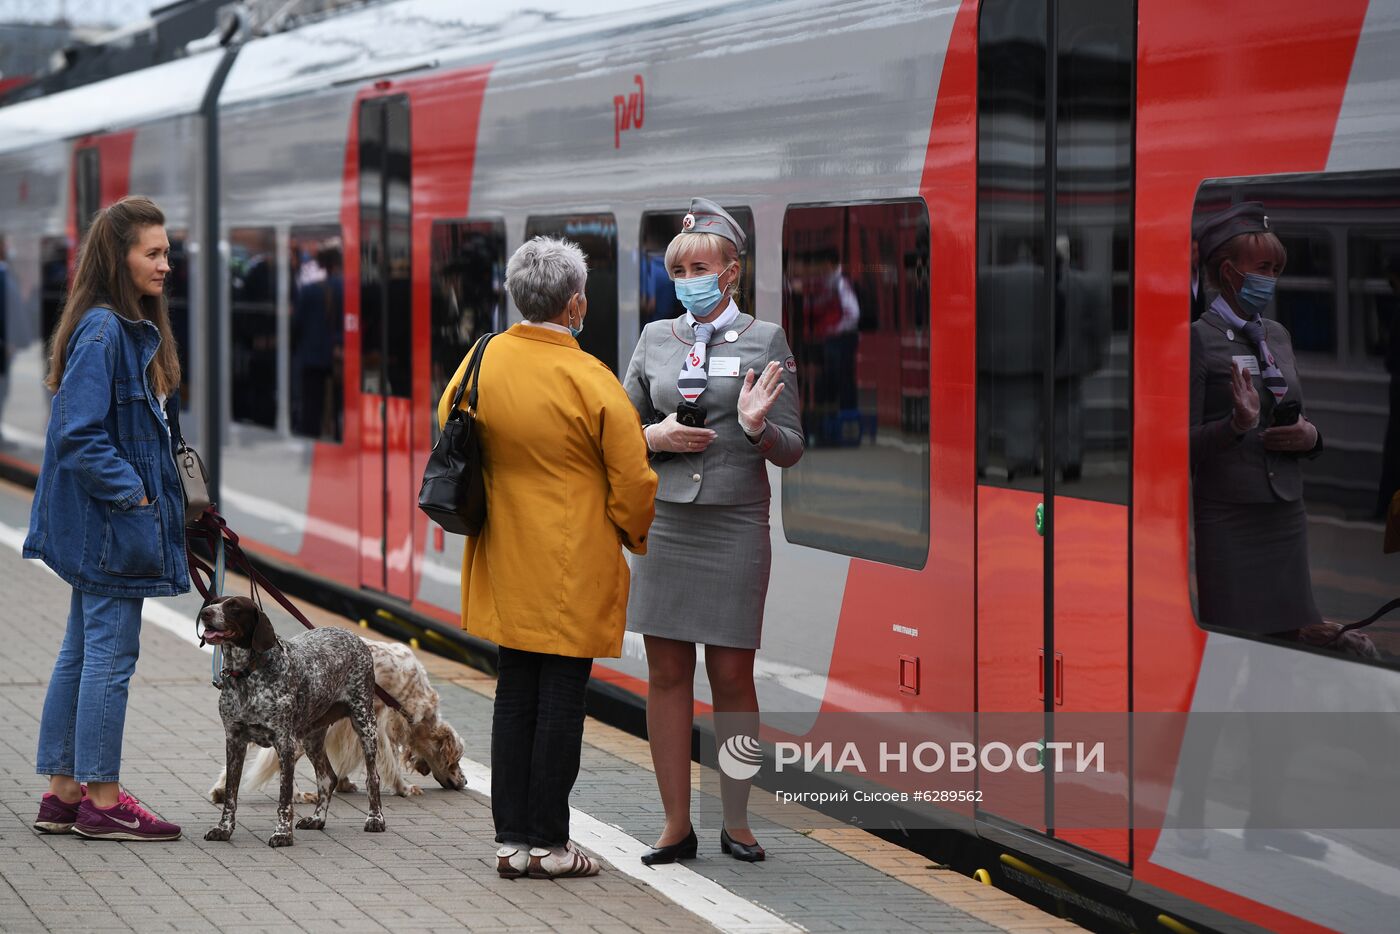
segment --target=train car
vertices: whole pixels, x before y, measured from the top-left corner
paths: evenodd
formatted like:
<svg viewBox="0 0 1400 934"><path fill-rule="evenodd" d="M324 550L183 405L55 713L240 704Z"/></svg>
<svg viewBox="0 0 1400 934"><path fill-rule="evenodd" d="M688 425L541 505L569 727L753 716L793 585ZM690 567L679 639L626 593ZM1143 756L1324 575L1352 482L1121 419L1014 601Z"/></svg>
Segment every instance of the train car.
<svg viewBox="0 0 1400 934"><path fill-rule="evenodd" d="M413 508L441 389L476 336L517 319L503 287L505 258L528 236L551 232L580 242L589 259L587 351L621 371L643 323L679 312L659 258L693 195L721 201L750 231L742 304L759 317L784 324L794 349L809 450L796 468L771 471L774 556L757 677L761 707L790 736L838 713L1167 715L1173 751L1186 723L1237 710L1364 716L1398 709L1400 630L1376 624L1377 660L1247 634L1196 612L1189 449L1194 222L1235 201L1261 200L1290 255L1272 315L1288 326L1327 454L1305 465L1312 586L1327 618L1353 620L1400 593L1400 556L1384 553L1385 511L1400 482L1400 63L1400 2L1279 0L1264 17L1246 0L878 0L513 4L405 0L377 5L183 61L181 104L72 122L74 96L173 86L153 70L0 111L0 236L9 272L0 396L0 457L35 470L43 428L42 341L63 265L45 253L95 205L137 189L161 199L194 250L203 217L218 236L217 286L189 292L189 399L219 464L221 509L251 548L269 560L444 624L458 620L460 544ZM1087 796L1069 777L1035 777L1038 818L1000 808L995 795L954 815L968 834L1160 909L1164 923L1230 930L1387 930L1400 907L1400 839L1386 821L1294 837L1211 831L1208 846L1139 817L1191 784L1172 753L1148 757L1142 731ZM594 676L644 702L646 665L641 640L627 640L622 659L600 660ZM103 173L130 152L130 177L81 181L96 139Z"/></svg>

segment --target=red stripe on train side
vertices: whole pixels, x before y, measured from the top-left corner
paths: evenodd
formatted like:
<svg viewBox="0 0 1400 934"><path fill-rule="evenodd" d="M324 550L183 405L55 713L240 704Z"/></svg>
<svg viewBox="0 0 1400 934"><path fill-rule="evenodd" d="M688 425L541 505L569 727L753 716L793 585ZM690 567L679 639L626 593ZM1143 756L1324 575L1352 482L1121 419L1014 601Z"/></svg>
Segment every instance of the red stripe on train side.
<svg viewBox="0 0 1400 934"><path fill-rule="evenodd" d="M930 240L930 549L922 570L903 569L857 559L851 560L823 705L824 709L861 711L904 710L970 711L974 709L975 659L974 538L976 171L976 0L965 0L956 17L939 81L920 189L929 211ZM899 655L919 655L924 674L918 696L899 694ZM919 631L917 637L892 630L894 623Z"/></svg>
<svg viewBox="0 0 1400 934"><path fill-rule="evenodd" d="M1264 14L1248 0L1193 0L1140 4L1136 172L1135 356L1139 375L1134 391L1134 709L1143 712L1188 710L1206 638L1194 623L1189 597L1188 530L1189 230L1195 192L1205 178L1324 170L1366 9L1365 0L1275 0ZM1140 830L1134 837L1137 878L1276 930L1321 930L1301 920L1155 866L1148 862L1159 834ZM1169 787L1171 775L1138 775L1134 786L1140 809L1161 806L1141 799L1155 788Z"/></svg>

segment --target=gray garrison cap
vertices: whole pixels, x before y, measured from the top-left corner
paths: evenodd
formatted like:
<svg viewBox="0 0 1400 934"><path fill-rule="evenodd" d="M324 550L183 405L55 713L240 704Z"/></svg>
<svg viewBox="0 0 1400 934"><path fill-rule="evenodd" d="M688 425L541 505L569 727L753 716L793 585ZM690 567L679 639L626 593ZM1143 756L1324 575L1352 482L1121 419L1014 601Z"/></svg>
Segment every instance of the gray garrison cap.
<svg viewBox="0 0 1400 934"><path fill-rule="evenodd" d="M1198 236L1199 250L1201 258L1208 259L1231 239L1242 234L1258 232L1266 232L1270 230L1269 220L1262 202L1250 201L1234 205L1201 221Z"/></svg>
<svg viewBox="0 0 1400 934"><path fill-rule="evenodd" d="M713 202L702 198L693 198L689 212L685 216L682 223L682 233L710 233L715 234L730 240L742 254L746 248L746 237L741 227L735 219L721 207Z"/></svg>

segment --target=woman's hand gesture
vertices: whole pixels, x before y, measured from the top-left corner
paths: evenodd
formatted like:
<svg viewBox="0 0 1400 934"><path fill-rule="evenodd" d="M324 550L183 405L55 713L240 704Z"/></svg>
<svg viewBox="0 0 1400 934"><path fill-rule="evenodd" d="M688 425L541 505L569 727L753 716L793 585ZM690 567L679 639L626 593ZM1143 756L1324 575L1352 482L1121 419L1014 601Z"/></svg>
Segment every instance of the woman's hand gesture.
<svg viewBox="0 0 1400 934"><path fill-rule="evenodd" d="M781 378L779 363L771 360L757 379L752 368L748 370L737 401L737 416L742 429L750 436L759 435L765 426L768 413L784 388Z"/></svg>
<svg viewBox="0 0 1400 934"><path fill-rule="evenodd" d="M1239 434L1258 426L1260 410L1260 399L1249 371L1232 362L1231 369L1231 376L1233 403L1232 426Z"/></svg>

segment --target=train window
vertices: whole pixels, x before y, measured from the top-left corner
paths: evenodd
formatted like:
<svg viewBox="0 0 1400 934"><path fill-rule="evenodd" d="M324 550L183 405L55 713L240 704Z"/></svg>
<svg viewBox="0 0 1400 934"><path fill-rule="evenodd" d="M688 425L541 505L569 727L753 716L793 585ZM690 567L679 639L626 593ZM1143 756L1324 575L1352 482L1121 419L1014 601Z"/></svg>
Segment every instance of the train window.
<svg viewBox="0 0 1400 934"><path fill-rule="evenodd" d="M641 220L639 239L640 252L639 273L639 327L652 321L677 317L685 310L676 299L673 285L664 264L665 251L679 230L686 211L657 211L644 213ZM755 239L752 210L746 207L724 205L725 209L737 220L747 237L748 251L742 258L743 267L739 292L739 304L744 307L752 307L755 283Z"/></svg>
<svg viewBox="0 0 1400 934"><path fill-rule="evenodd" d="M69 269L69 244L66 237L44 237L40 242L41 271L40 276L40 297L42 333L46 353L50 339L61 315L65 301Z"/></svg>
<svg viewBox="0 0 1400 934"><path fill-rule="evenodd" d="M292 227L289 236L290 326L289 342L290 377L289 382L290 423L292 434L339 443L343 430L343 407L344 287L341 229L336 225Z"/></svg>
<svg viewBox="0 0 1400 934"><path fill-rule="evenodd" d="M782 485L783 525L789 542L907 567L923 567L929 546L929 283L928 279L929 223L926 205L920 201L788 208L783 225L783 322L797 363L807 450L801 462L785 472Z"/></svg>
<svg viewBox="0 0 1400 934"><path fill-rule="evenodd" d="M231 298L230 359L232 390L230 401L233 421L274 428L277 420L277 283L276 240L273 228L245 228L229 230Z"/></svg>
<svg viewBox="0 0 1400 934"><path fill-rule="evenodd" d="M524 238L545 235L564 238L579 245L587 258L588 274L586 293L588 304L587 324L579 338L580 346L600 359L616 372L618 363L617 226L613 214L573 214L528 217Z"/></svg>
<svg viewBox="0 0 1400 934"><path fill-rule="evenodd" d="M1252 317L1249 305L1234 298L1239 272L1275 243L1237 238L1201 257L1207 310L1191 327L1191 440L1194 577L1198 621L1206 627L1307 642L1326 629L1323 621L1346 622L1363 619L1397 595L1400 576L1400 216L1393 207L1400 198L1400 173L1290 177L1206 183L1197 199L1195 224L1236 202L1261 201L1268 228L1287 253L1274 301L1264 307L1267 352L1238 326ZM1383 661L1400 664L1400 613L1364 629L1369 641L1342 644L1341 651L1362 654L1374 647ZM1236 412L1229 380L1235 362L1249 367L1259 404L1258 426L1238 437L1232 423L1254 421L1248 411ZM1293 400L1301 404L1302 418L1293 428L1275 430L1266 442L1263 432Z"/></svg>
<svg viewBox="0 0 1400 934"><path fill-rule="evenodd" d="M10 352L7 338L8 332L8 321L7 317L9 304L8 300L11 287L8 260L8 247L6 237L0 233L0 377L6 376L8 372L8 363Z"/></svg>
<svg viewBox="0 0 1400 934"><path fill-rule="evenodd" d="M506 257L504 222L499 220L452 220L434 222L431 245L431 399L438 399L467 352L481 334L502 329L505 325L504 286ZM434 438L438 428L433 418Z"/></svg>
<svg viewBox="0 0 1400 934"><path fill-rule="evenodd" d="M85 235L97 211L102 207L100 187L100 151L94 146L76 150L74 159L75 191L74 205L76 228L80 237Z"/></svg>
<svg viewBox="0 0 1400 934"><path fill-rule="evenodd" d="M412 349L412 294L411 243L412 223L410 117L407 97L369 99L361 103L359 126L360 193L361 381L365 393L411 397Z"/></svg>
<svg viewBox="0 0 1400 934"><path fill-rule="evenodd" d="M170 271L167 276L166 291L168 309L182 375L180 395L182 410L189 407L190 366L189 349L190 334L189 269L189 258L186 248L187 231L178 229L168 230L170 246Z"/></svg>

